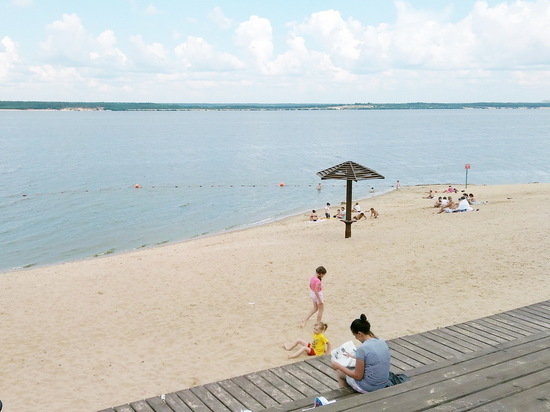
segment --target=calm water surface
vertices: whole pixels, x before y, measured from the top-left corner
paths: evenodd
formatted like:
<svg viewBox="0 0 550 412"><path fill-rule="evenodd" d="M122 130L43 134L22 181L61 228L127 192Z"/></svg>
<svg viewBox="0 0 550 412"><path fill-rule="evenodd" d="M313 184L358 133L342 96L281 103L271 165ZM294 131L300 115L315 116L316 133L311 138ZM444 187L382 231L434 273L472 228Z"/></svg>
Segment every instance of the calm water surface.
<svg viewBox="0 0 550 412"><path fill-rule="evenodd" d="M315 189L319 180L315 173L350 159L383 174L387 179L354 183L354 197L368 197L371 185L380 193L391 190L397 179L404 185L439 183L463 184L465 177L464 163L472 164L467 182L478 184L506 184L550 181L548 133L550 122L550 110L395 110L387 111L236 111L168 112L0 112L0 270L54 263L160 244L264 222L322 206L327 202L335 204L345 199L345 182L325 181L320 192Z"/></svg>

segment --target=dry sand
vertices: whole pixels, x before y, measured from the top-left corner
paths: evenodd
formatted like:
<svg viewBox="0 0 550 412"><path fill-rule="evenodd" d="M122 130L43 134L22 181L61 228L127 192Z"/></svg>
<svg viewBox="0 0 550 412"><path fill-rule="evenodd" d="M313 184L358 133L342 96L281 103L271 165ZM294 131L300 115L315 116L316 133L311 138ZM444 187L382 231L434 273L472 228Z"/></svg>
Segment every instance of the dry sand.
<svg viewBox="0 0 550 412"><path fill-rule="evenodd" d="M305 214L258 227L130 253L48 267L0 274L1 306L0 396L6 411L92 411L292 362L280 343L299 337L310 339L313 320L302 330L299 322L309 310L308 281L317 266L324 265L329 272L323 280L326 305L324 320L330 325L325 335L336 345L350 339L349 322L365 312L379 336L387 339L461 322L549 299L549 217L550 183L500 186L469 186L479 200L489 201L474 212L435 215L433 201L422 198L429 189L442 190L444 186L416 186L359 202L364 209L375 207L380 213L379 218L353 223L351 239L344 239L344 224L335 219L310 224Z"/></svg>

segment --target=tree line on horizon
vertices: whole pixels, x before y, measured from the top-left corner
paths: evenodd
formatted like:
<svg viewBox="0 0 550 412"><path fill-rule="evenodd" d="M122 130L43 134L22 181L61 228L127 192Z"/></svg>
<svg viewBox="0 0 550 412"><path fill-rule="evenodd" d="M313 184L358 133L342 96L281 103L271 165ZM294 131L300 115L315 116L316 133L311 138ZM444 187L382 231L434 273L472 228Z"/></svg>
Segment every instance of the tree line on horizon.
<svg viewBox="0 0 550 412"><path fill-rule="evenodd" d="M0 110L62 110L119 111L178 111L201 110L397 110L430 109L527 109L550 108L550 102L529 103L521 102L489 102L467 103L427 103L423 102L405 103L369 103L335 104L282 103L278 104L248 103L229 103L225 104L217 103L169 103L127 102L68 102L26 101L0 101Z"/></svg>

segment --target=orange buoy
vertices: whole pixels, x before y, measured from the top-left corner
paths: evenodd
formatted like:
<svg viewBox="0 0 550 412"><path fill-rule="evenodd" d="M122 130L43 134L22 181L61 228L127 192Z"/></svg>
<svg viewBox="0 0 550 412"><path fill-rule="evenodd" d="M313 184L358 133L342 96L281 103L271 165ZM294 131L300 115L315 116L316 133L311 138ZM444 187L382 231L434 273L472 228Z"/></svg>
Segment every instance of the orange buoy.
<svg viewBox="0 0 550 412"><path fill-rule="evenodd" d="M134 188L135 187L136 188L140 188L140 185L139 184L135 184Z"/></svg>
<svg viewBox="0 0 550 412"><path fill-rule="evenodd" d="M279 184L280 187L284 187L286 185L282 182L280 183Z"/></svg>

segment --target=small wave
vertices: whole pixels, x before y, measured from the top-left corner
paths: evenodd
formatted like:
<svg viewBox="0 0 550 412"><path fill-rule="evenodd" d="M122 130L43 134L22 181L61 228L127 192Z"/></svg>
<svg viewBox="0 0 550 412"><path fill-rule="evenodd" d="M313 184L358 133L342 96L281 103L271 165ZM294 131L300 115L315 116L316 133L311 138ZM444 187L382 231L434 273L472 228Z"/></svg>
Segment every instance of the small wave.
<svg viewBox="0 0 550 412"><path fill-rule="evenodd" d="M98 253L93 255L94 257L98 257L107 255L115 253L116 249L114 248L113 248L106 251Z"/></svg>

